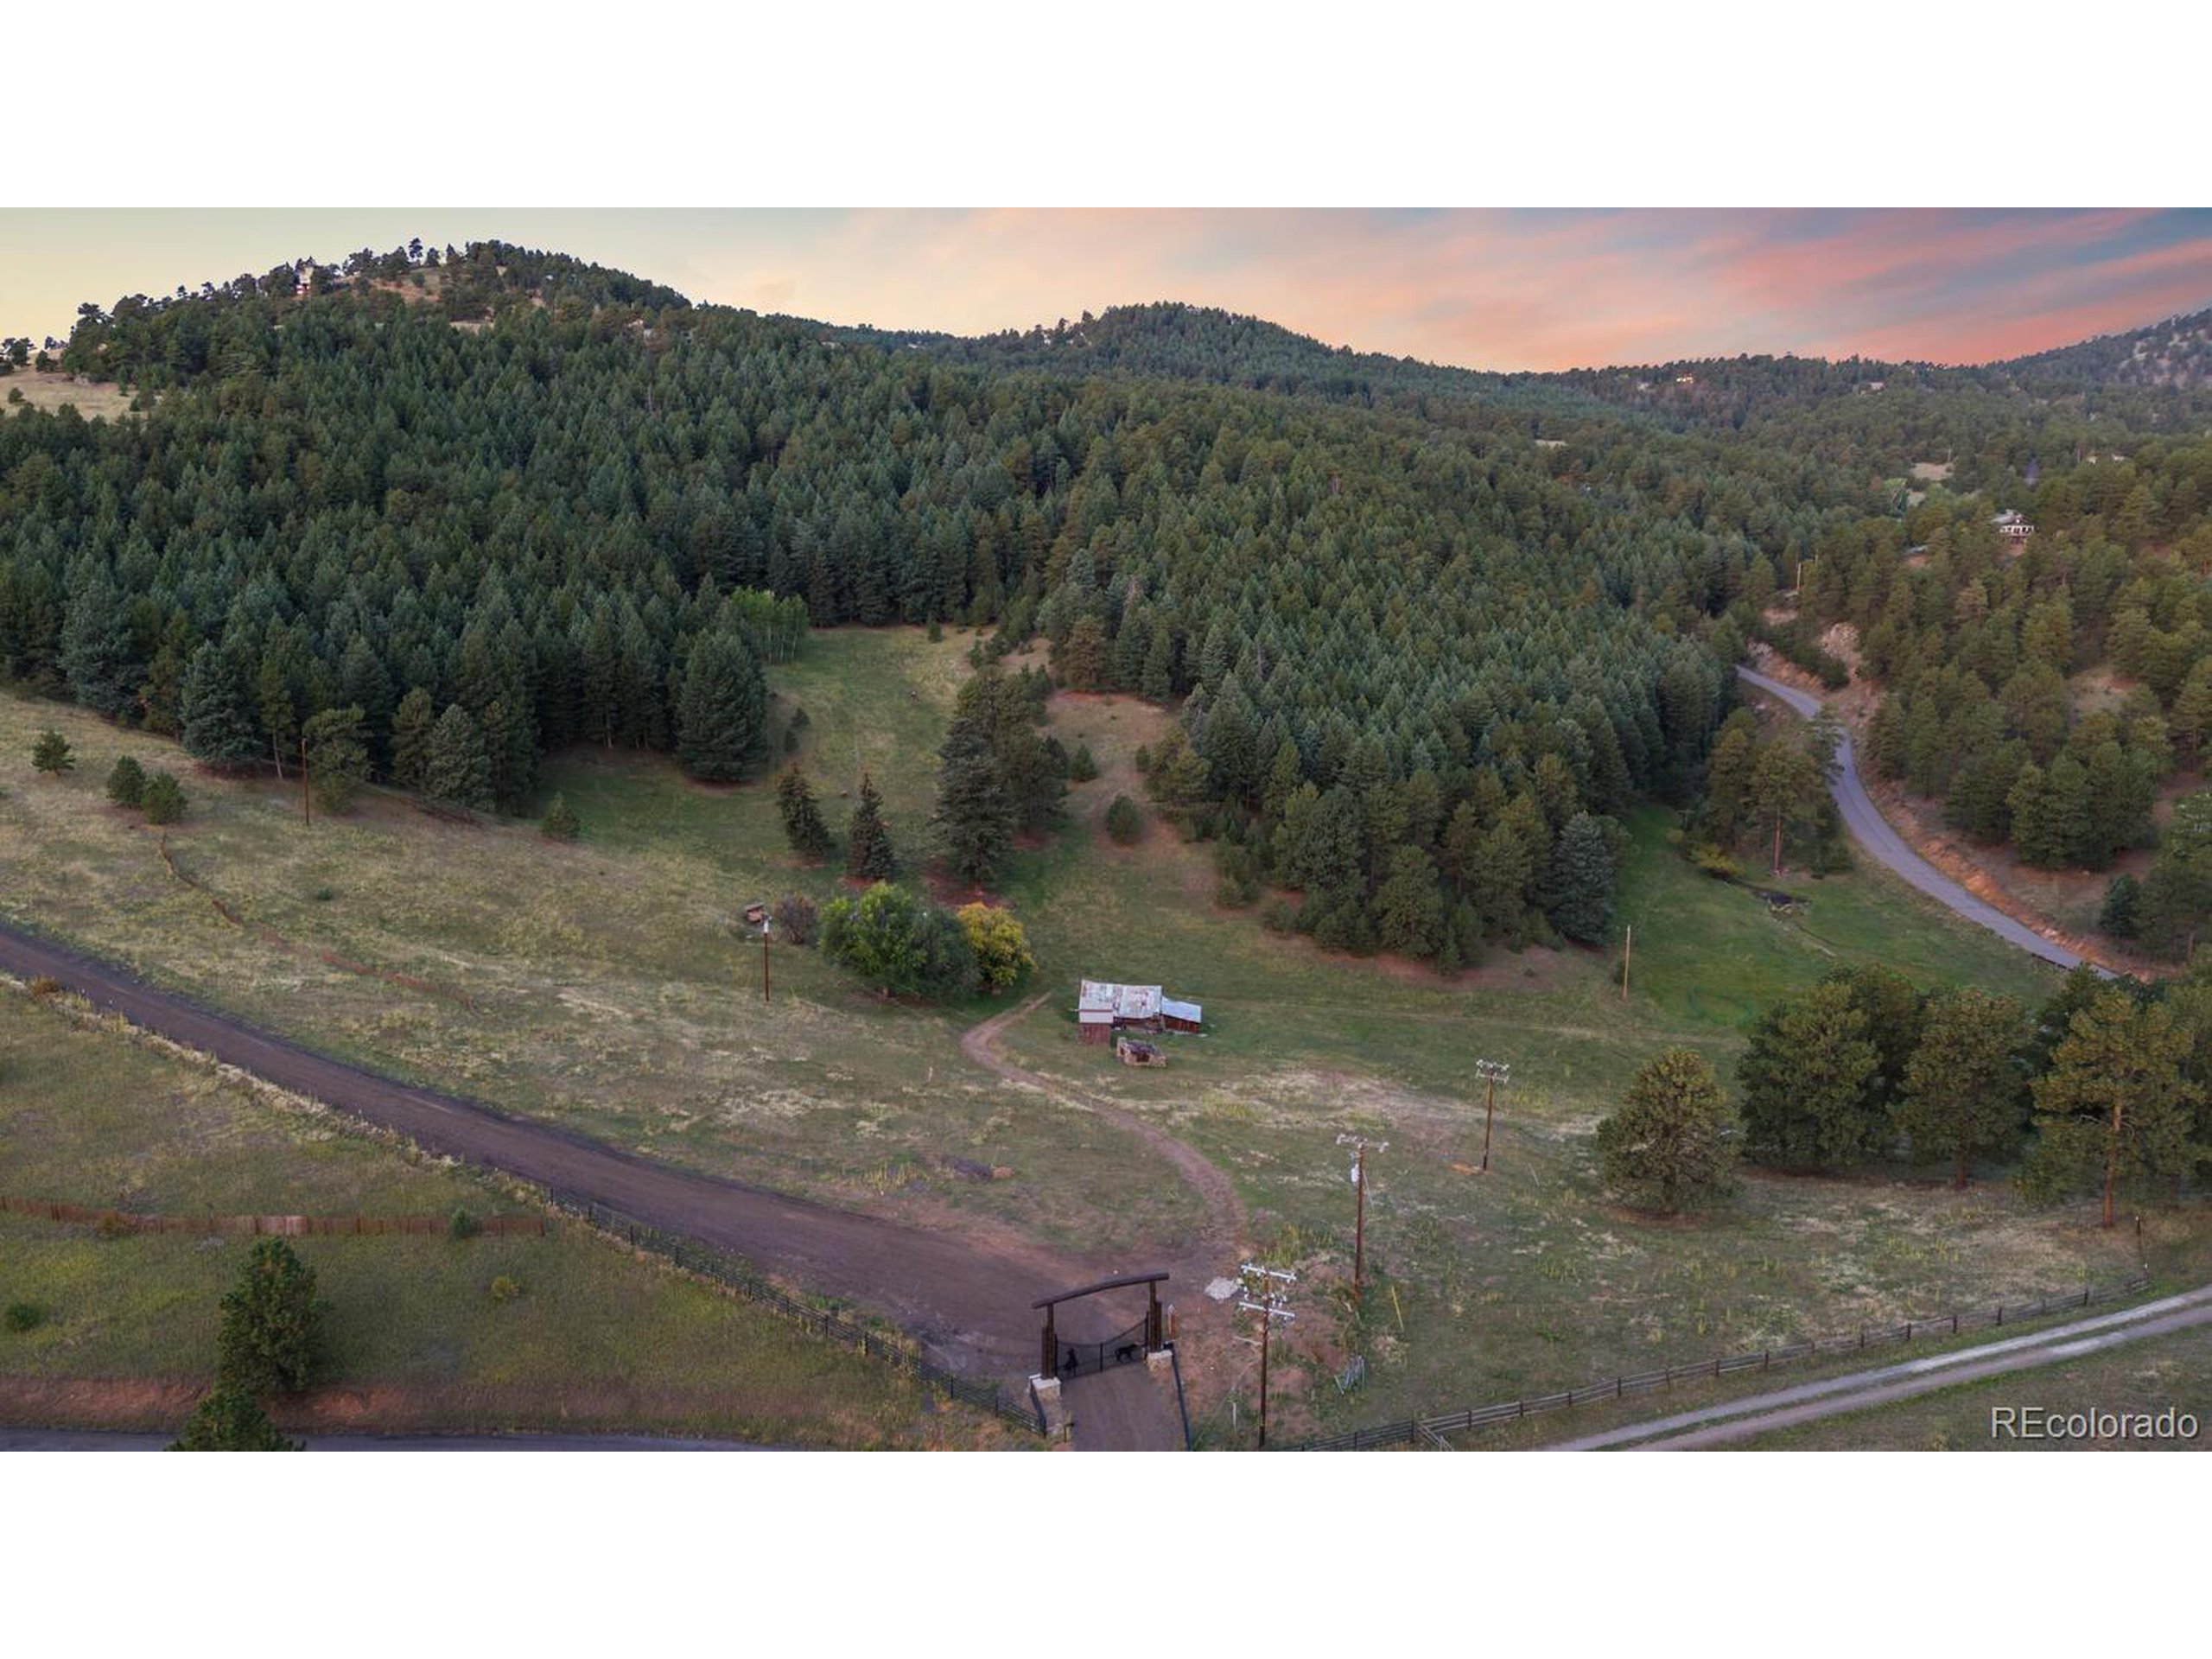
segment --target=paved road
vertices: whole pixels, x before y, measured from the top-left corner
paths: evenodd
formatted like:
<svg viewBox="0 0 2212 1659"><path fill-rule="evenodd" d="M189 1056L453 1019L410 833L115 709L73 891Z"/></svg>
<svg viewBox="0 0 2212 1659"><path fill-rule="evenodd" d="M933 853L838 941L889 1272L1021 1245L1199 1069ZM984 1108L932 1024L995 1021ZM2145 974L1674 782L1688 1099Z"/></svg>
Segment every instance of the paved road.
<svg viewBox="0 0 2212 1659"><path fill-rule="evenodd" d="M563 1452L732 1452L775 1449L741 1442L621 1435L536 1434L487 1435L378 1435L354 1433L305 1436L307 1451ZM173 1433L0 1427L0 1452L145 1452L163 1450L175 1439Z"/></svg>
<svg viewBox="0 0 2212 1659"><path fill-rule="evenodd" d="M1852 836L1873 859L1951 910L2044 960L2069 969L2083 960L2078 954L2047 938L1967 891L1912 850L1886 820L1866 791L1859 772L1852 736L1843 732L1836 757L1840 764L1832 789L1837 806ZM1736 671L1747 683L1775 696L1802 717L1813 719L1823 705L1819 698L1739 664Z"/></svg>
<svg viewBox="0 0 2212 1659"><path fill-rule="evenodd" d="M603 1202L642 1221L737 1253L764 1270L875 1310L923 1342L941 1363L978 1375L1025 1375L1034 1359L1034 1300L1094 1274L1039 1249L1020 1256L988 1251L945 1236L656 1163L548 1125L512 1118L480 1103L399 1083L281 1039L48 942L0 925L0 969L27 979L45 976L143 1027L436 1151Z"/></svg>
<svg viewBox="0 0 2212 1659"><path fill-rule="evenodd" d="M1548 1449L1583 1452L1623 1446L1656 1450L1693 1449L1751 1438L1803 1422L1878 1406L1991 1376L2063 1362L2120 1345L2212 1322L2212 1286L2038 1332L1837 1377L1827 1378L1605 1431L1559 1444Z"/></svg>

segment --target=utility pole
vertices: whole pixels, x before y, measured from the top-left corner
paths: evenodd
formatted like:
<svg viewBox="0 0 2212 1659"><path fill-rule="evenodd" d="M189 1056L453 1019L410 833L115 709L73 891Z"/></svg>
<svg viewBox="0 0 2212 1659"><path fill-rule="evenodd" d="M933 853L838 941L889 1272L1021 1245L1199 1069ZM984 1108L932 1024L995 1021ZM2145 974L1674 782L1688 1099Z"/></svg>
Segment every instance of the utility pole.
<svg viewBox="0 0 2212 1659"><path fill-rule="evenodd" d="M1240 1268L1243 1288L1237 1306L1240 1310L1261 1314L1260 1344L1261 1352L1259 1450L1267 1446L1268 1380L1270 1335L1274 1319L1290 1320L1296 1317L1287 1307L1287 1287L1298 1280L1294 1270L1269 1268L1259 1263L1245 1262Z"/></svg>
<svg viewBox="0 0 2212 1659"><path fill-rule="evenodd" d="M1633 926L1631 922L1626 925L1622 969L1621 997L1625 1002L1630 994L1630 969L1632 952Z"/></svg>
<svg viewBox="0 0 2212 1659"><path fill-rule="evenodd" d="M771 976L770 963L772 936L772 921L764 918L761 926L762 971L762 990L764 1005L771 1001Z"/></svg>
<svg viewBox="0 0 2212 1659"><path fill-rule="evenodd" d="M1487 1174L1490 1168L1490 1154L1496 1091L1498 1084L1507 1080L1510 1075L1510 1065L1482 1058L1475 1062L1476 1073L1486 1082L1485 1125L1480 1172Z"/></svg>
<svg viewBox="0 0 2212 1659"><path fill-rule="evenodd" d="M1355 1160L1350 1178L1356 1190L1355 1274L1353 1299L1356 1308L1362 1305L1363 1293L1363 1230L1365 1185L1364 1177L1364 1157L1370 1146L1376 1151L1388 1151L1388 1141L1370 1143L1357 1135L1340 1134L1335 1138L1338 1145L1351 1145L1355 1150Z"/></svg>
<svg viewBox="0 0 2212 1659"><path fill-rule="evenodd" d="M307 740L302 733L300 746L300 768L303 819L306 825L312 826L311 794L308 783Z"/></svg>

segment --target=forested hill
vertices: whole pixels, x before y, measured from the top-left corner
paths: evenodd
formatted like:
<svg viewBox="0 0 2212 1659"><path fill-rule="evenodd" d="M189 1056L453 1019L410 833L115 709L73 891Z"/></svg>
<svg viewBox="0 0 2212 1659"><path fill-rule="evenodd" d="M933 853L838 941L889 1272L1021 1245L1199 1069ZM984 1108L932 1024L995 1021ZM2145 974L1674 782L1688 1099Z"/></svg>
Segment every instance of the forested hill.
<svg viewBox="0 0 2212 1659"><path fill-rule="evenodd" d="M1340 353L1246 319L1165 306L995 343L880 335L689 302L670 289L556 256L484 243L461 251L411 247L83 311L63 365L130 388L141 413L115 423L24 410L0 421L0 674L166 734L215 766L276 763L317 715L354 709L378 770L416 788L429 751L462 758L475 804L525 804L541 753L582 741L671 750L702 777L757 774L772 747L766 669L810 626L959 621L991 629L986 659L1042 636L1060 683L1173 702L1183 736L1160 767L1162 796L1192 824L1225 835L1241 886L1259 872L1309 895L1300 920L1324 938L1464 959L1483 937L1595 936L1607 823L1640 795L1688 798L1729 696L1727 671L1785 580L1812 561L1808 606L1824 616L1899 617L1914 540L1973 550L1938 586L1987 569L1989 504L2033 505L2061 535L2186 536L2202 514L2196 454L2080 404L2035 409L1970 383L1771 400L1744 422L1623 417L1586 393ZM1900 518L1907 457L1955 453L1953 490ZM2146 615L2194 661L2197 599L2164 588ZM2083 473L2115 439L2133 452L2125 472ZM1922 662L1944 651L1932 627L1910 636ZM2163 419L2171 391L2126 392ZM2085 651L2106 614L2080 607ZM1990 590L2007 617L2037 599Z"/></svg>
<svg viewBox="0 0 2212 1659"><path fill-rule="evenodd" d="M1592 415L1599 409L1578 389L1551 376L1494 373L1332 346L1268 321L1212 308L1166 302L1110 308L1099 315L973 338L920 332L855 330L853 334L895 346L911 346L944 359L999 370L1029 369L1077 375L1106 372L1303 395L1369 406L1424 407L1460 404L1527 415Z"/></svg>
<svg viewBox="0 0 2212 1659"><path fill-rule="evenodd" d="M1761 538L1810 538L1822 520L1791 477L1715 480L1700 453L1597 444L1573 462L1519 433L1181 379L995 366L862 343L791 320L683 303L668 290L515 250L477 247L452 258L398 253L84 315L67 360L137 388L144 413L115 423L26 410L0 423L0 671L182 741L211 765L275 763L321 711L358 708L378 769L412 783L430 740L487 752L487 796L511 808L529 800L537 755L578 741L669 748L707 777L756 772L768 756L763 669L796 607L816 626L939 621L996 625L993 651L1043 634L1063 683L1176 702L1192 750L1172 782L1185 810L1218 810L1255 834L1299 823L1301 886L1335 896L1343 938L1358 939L1384 882L1440 893L1440 861L1473 859L1472 836L1512 812L1523 879L1484 926L1523 936L1558 835L1650 791L1684 792L1724 707L1733 598L1773 586ZM1456 854L1444 846L1454 810L1477 800Z"/></svg>
<svg viewBox="0 0 2212 1659"><path fill-rule="evenodd" d="M2102 337L1991 366L2024 384L2080 384L2164 387L2193 391L2212 388L2212 308L2126 333Z"/></svg>

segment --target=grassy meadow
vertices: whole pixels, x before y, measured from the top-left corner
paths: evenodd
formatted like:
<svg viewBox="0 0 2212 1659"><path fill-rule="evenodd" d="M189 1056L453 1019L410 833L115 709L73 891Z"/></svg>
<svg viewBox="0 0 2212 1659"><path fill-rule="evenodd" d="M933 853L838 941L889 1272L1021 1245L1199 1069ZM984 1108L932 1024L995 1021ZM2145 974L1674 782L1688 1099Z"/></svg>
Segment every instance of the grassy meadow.
<svg viewBox="0 0 2212 1659"><path fill-rule="evenodd" d="M1229 1172L1248 1211L1250 1239L1305 1273L1281 1421L1324 1428L1506 1398L1704 1354L2125 1274L2133 1249L2080 1212L2029 1210L1999 1177L1961 1194L1909 1170L1839 1181L1752 1178L1731 1212L1663 1226L1616 1211L1599 1192L1588 1133L1637 1066L1665 1043L1689 1043L1725 1065L1763 1002L1841 964L1879 959L1928 982L1960 978L2039 1000L2056 976L1875 870L1793 883L1807 902L1792 916L1694 871L1666 845L1667 814L1640 813L1620 912L1637 930L1629 996L1613 950L1501 953L1449 982L1410 963L1336 958L1215 905L1211 860L1150 814L1139 845L1118 849L1099 826L1116 791L1142 801L1133 759L1168 716L1134 699L1059 695L1052 704L1054 734L1090 747L1102 776L1071 791L1068 830L1019 856L1000 896L1027 925L1046 1001L1004 1034L1005 1057L1061 1084L1051 1096L1007 1084L962 1055L958 1034L1005 1003L931 1008L880 1003L804 950L777 950L772 1002L760 1001L759 946L732 925L745 903L800 889L823 902L843 887L837 870L802 868L784 849L768 779L728 789L690 784L665 758L586 750L550 762L543 792L563 791L584 825L579 844L548 844L524 822L453 826L374 793L349 817L303 828L289 790L187 775L192 812L168 838L175 861L255 925L239 931L168 874L150 832L104 804L99 783L118 752L181 768L169 746L60 706L0 696L0 912L323 1048L670 1160L934 1225L1014 1229L1111 1266L1166 1257L1201 1219L1199 1202L1160 1160L1084 1107L1085 1095L1144 1113ZM778 737L803 707L800 753L840 837L860 770L875 773L895 840L910 860L925 846L937 747L969 637L850 630L815 637L802 663L772 671ZM1073 982L1081 976L1157 982L1206 1006L1206 1034L1169 1039L1170 1066L1135 1071L1074 1042ZM1249 1402L1253 1357L1192 1286L1181 1286L1195 1415L1224 1440L1230 1395ZM1355 1129L1391 1143L1370 1160L1370 1292L1362 1321L1348 1309L1351 1194L1336 1134ZM1478 1056L1511 1063L1487 1177L1471 1173L1482 1135L1470 1068ZM32 776L29 744L50 723L79 747L79 770L60 782ZM1369 1355L1370 1381L1346 1395L1325 1379L1354 1351ZM328 966L319 952L429 982L429 992Z"/></svg>
<svg viewBox="0 0 2212 1659"><path fill-rule="evenodd" d="M382 1427L645 1428L804 1446L997 1444L1003 1432L970 1412L944 1406L888 1370L803 1336L783 1320L668 1272L575 1224L556 1219L543 1237L311 1237L291 1242L316 1272L332 1342L325 1421L364 1409ZM342 1128L323 1115L276 1105L252 1090L101 1022L13 990L0 990L0 1192L164 1215L257 1213L486 1216L527 1208L482 1179ZM42 1317L29 1332L0 1331L0 1400L10 1384L65 1384L58 1396L93 1421L114 1421L119 1382L203 1383L212 1375L219 1305L251 1246L244 1238L126 1236L0 1214L0 1302L32 1304ZM520 1288L512 1300L496 1300L490 1287L504 1276Z"/></svg>

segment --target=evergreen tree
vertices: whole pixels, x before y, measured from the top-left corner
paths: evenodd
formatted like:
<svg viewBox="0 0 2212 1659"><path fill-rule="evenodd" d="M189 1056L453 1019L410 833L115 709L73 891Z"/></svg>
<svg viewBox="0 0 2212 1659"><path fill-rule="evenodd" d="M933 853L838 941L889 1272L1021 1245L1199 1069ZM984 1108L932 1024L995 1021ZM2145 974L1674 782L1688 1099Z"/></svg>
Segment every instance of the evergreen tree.
<svg viewBox="0 0 2212 1659"><path fill-rule="evenodd" d="M1907 1066L1897 1116L1897 1125L1916 1160L1951 1160L1955 1166L1955 1187L1966 1188L1975 1156L2003 1156L2018 1147L2022 1133L2024 1078L2017 1057L2023 1038L2024 1015L2018 1001L1968 988L1954 988L1930 999L1919 1036Z"/></svg>
<svg viewBox="0 0 2212 1659"><path fill-rule="evenodd" d="M855 806L849 819L847 842L847 874L855 879L880 883L895 880L899 865L881 810L881 799L869 774L863 774Z"/></svg>
<svg viewBox="0 0 2212 1659"><path fill-rule="evenodd" d="M165 826L180 821L186 813L187 799L179 780L167 770L156 771L147 781L141 798L141 807L147 823L157 826Z"/></svg>
<svg viewBox="0 0 2212 1659"><path fill-rule="evenodd" d="M1000 779L988 734L974 722L956 718L941 751L938 798L932 822L936 824L948 866L960 879L979 887L991 885L1013 849L1014 813Z"/></svg>
<svg viewBox="0 0 2212 1659"><path fill-rule="evenodd" d="M541 821L541 834L545 839L559 842L575 842L580 835L580 823L576 814L566 801L564 794L556 792Z"/></svg>
<svg viewBox="0 0 2212 1659"><path fill-rule="evenodd" d="M2202 1091L2183 1074L2191 1038L2165 1002L2140 1004L2123 988L2101 991L2072 1018L2048 1069L2033 1084L2036 1145L2022 1176L2023 1188L2046 1200L2083 1191L2101 1192L2104 1227L2115 1224L2117 1193L2124 1188L2155 1180L2178 1179L2193 1167L2204 1150L2193 1141L2193 1114Z"/></svg>
<svg viewBox="0 0 2212 1659"><path fill-rule="evenodd" d="M139 808L143 804L147 779L141 763L129 754L118 758L109 773L105 785L106 798L114 805L135 809Z"/></svg>
<svg viewBox="0 0 2212 1659"><path fill-rule="evenodd" d="M391 775L395 785L412 793L422 791L428 766L429 748L436 717L429 693L419 685L411 688L400 701L394 716L391 745L392 755Z"/></svg>
<svg viewBox="0 0 2212 1659"><path fill-rule="evenodd" d="M1125 794L1117 794L1109 807L1104 818L1105 827L1109 836L1117 844L1126 846L1134 844L1142 834L1143 821L1141 809Z"/></svg>
<svg viewBox="0 0 2212 1659"><path fill-rule="evenodd" d="M1738 1120L1708 1061L1691 1049L1675 1047L1663 1052L1641 1067L1617 1109L1599 1122L1595 1137L1605 1183L1624 1202L1637 1208L1668 1215L1707 1206L1729 1195L1736 1187Z"/></svg>
<svg viewBox="0 0 2212 1659"><path fill-rule="evenodd" d="M369 775L369 754L365 741L364 713L359 707L322 710L307 721L303 732L309 781L317 804L327 813L338 814L346 810Z"/></svg>
<svg viewBox="0 0 2212 1659"><path fill-rule="evenodd" d="M1748 1151L1762 1162L1783 1168L1833 1170L1850 1166L1877 1153L1889 1138L1889 1122L1866 1109L1871 1082L1878 1073L1878 1056L1847 982L1825 981L1798 998L1778 1001L1759 1020L1738 1067Z"/></svg>
<svg viewBox="0 0 2212 1659"><path fill-rule="evenodd" d="M1549 879L1548 915L1562 935L1581 944L1598 944L1606 938L1612 916L1615 874L1612 858L1599 819L1580 811L1567 822L1554 849Z"/></svg>
<svg viewBox="0 0 2212 1659"><path fill-rule="evenodd" d="M1376 893L1373 906L1376 942L1382 949L1420 959L1435 957L1444 943L1446 921L1442 894L1437 881L1433 858L1419 847L1402 846L1393 851L1386 876Z"/></svg>
<svg viewBox="0 0 2212 1659"><path fill-rule="evenodd" d="M1081 783L1095 779L1098 775L1097 765L1087 743L1080 743L1071 759L1067 775L1070 782Z"/></svg>
<svg viewBox="0 0 2212 1659"><path fill-rule="evenodd" d="M449 704L432 733L426 756L422 792L429 800L466 810L493 810L492 770L481 729L459 703Z"/></svg>
<svg viewBox="0 0 2212 1659"><path fill-rule="evenodd" d="M177 1440L167 1449L181 1452L277 1452L302 1450L302 1445L282 1435L253 1394L235 1387L219 1385L199 1404Z"/></svg>
<svg viewBox="0 0 2212 1659"><path fill-rule="evenodd" d="M734 781L766 756L766 681L758 656L742 637L727 632L706 635L694 647L685 670L677 716L678 755L686 770L695 777L715 781Z"/></svg>
<svg viewBox="0 0 2212 1659"><path fill-rule="evenodd" d="M182 741L187 751L203 764L219 771L237 771L256 765L264 751L254 709L254 699L244 664L237 656L213 643L204 644L189 661L181 689L180 708Z"/></svg>
<svg viewBox="0 0 2212 1659"><path fill-rule="evenodd" d="M793 851L814 861L826 858L832 850L831 837L813 793L802 771L794 762L779 774L777 785L778 804L786 840Z"/></svg>
<svg viewBox="0 0 2212 1659"><path fill-rule="evenodd" d="M31 756L35 770L56 778L74 768L75 762L71 746L66 737L57 730L49 728L41 732L33 743Z"/></svg>
<svg viewBox="0 0 2212 1659"><path fill-rule="evenodd" d="M223 1296L218 1337L218 1384L255 1397L300 1392L312 1384L322 1362L325 1341L315 1273L283 1239L264 1238L254 1243L235 1287Z"/></svg>
<svg viewBox="0 0 2212 1659"><path fill-rule="evenodd" d="M2098 925L2100 930L2113 938L2128 941L2137 938L2140 905L2140 887L2133 875L2124 873L2113 878L2107 886L2101 908Z"/></svg>

